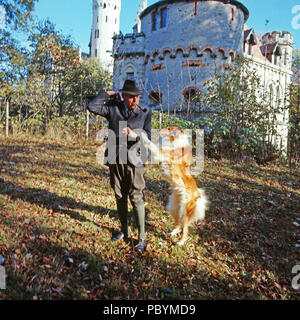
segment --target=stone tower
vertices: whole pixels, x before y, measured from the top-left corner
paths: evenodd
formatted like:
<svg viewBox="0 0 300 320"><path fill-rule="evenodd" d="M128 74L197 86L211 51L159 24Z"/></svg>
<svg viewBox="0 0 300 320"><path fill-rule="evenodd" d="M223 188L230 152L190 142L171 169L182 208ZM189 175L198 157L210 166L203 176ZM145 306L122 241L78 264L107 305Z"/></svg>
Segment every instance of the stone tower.
<svg viewBox="0 0 300 320"><path fill-rule="evenodd" d="M181 105L188 105L191 96L202 90L205 81L213 76L215 68L226 68L230 64L237 53L242 52L243 48L244 23L248 18L249 13L246 7L234 0L161 0L145 8L140 14L137 21L140 25L133 34L119 35L114 37L114 89L121 88L124 80L131 78L135 80L143 91L142 102L155 108L167 108L171 111Z"/></svg>
<svg viewBox="0 0 300 320"><path fill-rule="evenodd" d="M113 59L112 55L113 43L113 35L119 34L120 24L121 0L93 0L93 17L91 34L90 45L90 56L98 58L107 69L112 72L113 70Z"/></svg>
<svg viewBox="0 0 300 320"><path fill-rule="evenodd" d="M139 9L137 13L137 16L135 22L136 20L136 24L134 28L134 32L139 33L141 32L141 21L139 17L142 12L147 8L147 0L142 0L140 4Z"/></svg>

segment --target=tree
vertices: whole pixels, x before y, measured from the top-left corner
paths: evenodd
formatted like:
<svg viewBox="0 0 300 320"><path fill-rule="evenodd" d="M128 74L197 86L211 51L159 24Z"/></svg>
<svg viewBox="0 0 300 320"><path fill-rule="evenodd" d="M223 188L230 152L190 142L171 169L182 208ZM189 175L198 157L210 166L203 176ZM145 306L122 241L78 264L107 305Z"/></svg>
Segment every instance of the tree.
<svg viewBox="0 0 300 320"><path fill-rule="evenodd" d="M300 147L300 49L295 49L293 52L293 59L292 63L293 79L290 90L289 117L289 144L288 148L289 158L289 165L291 166L293 161L299 162L300 156L300 151L299 153Z"/></svg>
<svg viewBox="0 0 300 320"><path fill-rule="evenodd" d="M32 18L31 13L32 12L34 8L35 2L39 1L37 0L0 0L0 7L4 7L6 14L6 22L8 26L13 28L15 30L17 29L26 27L26 25L31 19Z"/></svg>
<svg viewBox="0 0 300 320"><path fill-rule="evenodd" d="M292 65L298 68L300 68L300 48L296 48L298 49L294 49L293 52Z"/></svg>
<svg viewBox="0 0 300 320"><path fill-rule="evenodd" d="M210 155L220 157L231 157L242 158L247 155L260 158L262 161L271 156L274 150L273 143L278 131L277 124L277 116L283 112L283 105L280 100L274 101L271 91L267 94L255 72L250 67L244 59L238 58L234 63L231 69L221 71L215 71L215 75L205 83L205 91L197 96L198 104L202 113L200 124L206 131L207 150Z"/></svg>
<svg viewBox="0 0 300 320"><path fill-rule="evenodd" d="M25 75L23 74L26 64L27 54L25 49L21 48L18 42L14 37L13 32L21 30L23 31L28 30L28 24L31 20L31 13L34 7L34 3L38 0L0 0L0 8L4 9L5 13L5 28L0 28L0 103L0 107L5 101L5 107L15 93L16 83ZM0 109L0 121L2 117L1 108ZM8 119L6 119L6 123L8 123Z"/></svg>
<svg viewBox="0 0 300 320"><path fill-rule="evenodd" d="M110 74L102 68L101 64L95 59L90 59L87 61L80 61L78 51L70 37L64 35L56 30L54 25L50 21L46 21L38 25L37 32L30 37L31 43L33 50L30 62L29 75L35 73L44 76L45 85L49 87L50 105L50 109L48 113L50 117L57 115L71 115L76 114L80 111L83 111L84 97L88 94L95 94L101 89L107 89L112 87L112 79Z"/></svg>

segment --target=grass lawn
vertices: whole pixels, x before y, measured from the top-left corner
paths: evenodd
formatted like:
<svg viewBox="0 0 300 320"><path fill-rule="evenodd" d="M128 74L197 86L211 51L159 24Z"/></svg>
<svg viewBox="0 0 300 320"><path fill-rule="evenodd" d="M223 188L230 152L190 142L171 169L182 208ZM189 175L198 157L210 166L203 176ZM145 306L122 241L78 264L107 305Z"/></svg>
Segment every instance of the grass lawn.
<svg viewBox="0 0 300 320"><path fill-rule="evenodd" d="M204 172L197 177L198 186L204 188L210 200L210 205L205 221L191 228L191 238L183 247L175 246L179 236L174 239L167 237L173 226L173 220L164 209L169 193L168 186L157 169L148 169L145 176L147 185L145 195L147 207L148 250L142 254L135 253L133 248L136 243L137 233L132 216L131 227L133 231L132 240L128 243L122 242L110 243L112 232L119 229L119 223L107 169L96 162L97 145L92 140L86 143L53 141L35 137L15 137L7 139L0 135L0 256L7 275L6 290L0 290L0 299L272 299L300 299L300 291L292 288L293 267L300 263L299 249L300 243L300 171L274 165L265 167L247 163L233 163L206 159Z"/></svg>

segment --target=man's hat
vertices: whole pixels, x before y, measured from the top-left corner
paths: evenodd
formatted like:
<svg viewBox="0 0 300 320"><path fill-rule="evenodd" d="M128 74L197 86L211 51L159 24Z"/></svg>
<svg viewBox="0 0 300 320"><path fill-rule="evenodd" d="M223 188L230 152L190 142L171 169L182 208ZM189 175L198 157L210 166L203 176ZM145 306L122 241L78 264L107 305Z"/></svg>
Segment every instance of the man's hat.
<svg viewBox="0 0 300 320"><path fill-rule="evenodd" d="M134 80L125 80L124 84L122 89L120 89L120 92L130 95L134 96L138 96L142 94L142 91L140 91L136 84Z"/></svg>

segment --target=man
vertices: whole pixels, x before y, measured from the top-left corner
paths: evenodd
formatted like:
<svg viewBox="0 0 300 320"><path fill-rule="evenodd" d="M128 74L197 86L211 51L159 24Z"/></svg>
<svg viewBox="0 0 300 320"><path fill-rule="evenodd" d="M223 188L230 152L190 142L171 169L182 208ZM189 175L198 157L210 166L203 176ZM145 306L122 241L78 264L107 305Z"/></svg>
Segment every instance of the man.
<svg viewBox="0 0 300 320"><path fill-rule="evenodd" d="M134 81L130 80L126 80L121 90L123 101L117 92L100 92L88 105L89 111L102 116L108 120L108 126L109 132L113 132L116 138L116 142L114 146L109 136L106 146L106 163L109 167L110 173L110 182L115 194L118 212L121 224L121 231L112 237L112 241L116 241L128 238L128 195L137 218L139 235L139 241L135 249L140 252L146 251L145 212L143 196L143 191L145 187L144 172L144 165L139 165L134 161L130 161L130 157L128 157L128 150L134 149L134 145L139 141L139 137L131 130L144 130L151 139L151 109L147 108L142 108L138 105L141 92ZM127 126L119 128L126 120ZM125 158L124 155L124 137L125 141Z"/></svg>

